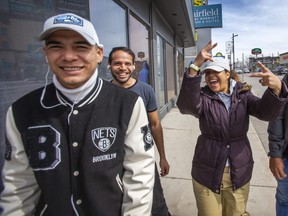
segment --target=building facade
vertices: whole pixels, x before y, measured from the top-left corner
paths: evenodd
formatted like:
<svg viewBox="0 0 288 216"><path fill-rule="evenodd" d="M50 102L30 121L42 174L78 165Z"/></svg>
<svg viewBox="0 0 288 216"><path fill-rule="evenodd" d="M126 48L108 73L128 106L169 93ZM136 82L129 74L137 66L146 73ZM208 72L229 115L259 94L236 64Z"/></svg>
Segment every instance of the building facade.
<svg viewBox="0 0 288 216"><path fill-rule="evenodd" d="M279 55L279 63L280 65L285 67L288 68L288 52L284 53L283 53Z"/></svg>
<svg viewBox="0 0 288 216"><path fill-rule="evenodd" d="M256 71L258 67L256 63L258 61L259 61L265 65L265 67L269 68L272 71L277 67L280 65L279 62L279 57L277 56L259 56L257 57L250 57L249 60L248 65L249 69L251 72L255 72Z"/></svg>

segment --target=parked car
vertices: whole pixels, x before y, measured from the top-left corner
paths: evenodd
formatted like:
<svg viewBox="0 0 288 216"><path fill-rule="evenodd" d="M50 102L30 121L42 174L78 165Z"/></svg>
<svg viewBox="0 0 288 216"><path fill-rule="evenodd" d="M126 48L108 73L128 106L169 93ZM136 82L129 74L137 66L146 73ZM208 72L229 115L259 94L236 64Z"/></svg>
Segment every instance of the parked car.
<svg viewBox="0 0 288 216"><path fill-rule="evenodd" d="M272 71L274 74L279 75L283 75L288 73L288 69L282 66L279 66L277 67L273 70Z"/></svg>
<svg viewBox="0 0 288 216"><path fill-rule="evenodd" d="M277 73L280 75L284 75L288 73L288 69L287 68L284 68L280 69L281 70Z"/></svg>
<svg viewBox="0 0 288 216"><path fill-rule="evenodd" d="M278 73L282 67L283 66L279 66L275 67L272 71L274 74L278 74Z"/></svg>
<svg viewBox="0 0 288 216"><path fill-rule="evenodd" d="M244 72L239 68L236 68L235 71L236 73L241 74Z"/></svg>
<svg viewBox="0 0 288 216"><path fill-rule="evenodd" d="M242 69L243 73L250 73L250 71L247 67Z"/></svg>

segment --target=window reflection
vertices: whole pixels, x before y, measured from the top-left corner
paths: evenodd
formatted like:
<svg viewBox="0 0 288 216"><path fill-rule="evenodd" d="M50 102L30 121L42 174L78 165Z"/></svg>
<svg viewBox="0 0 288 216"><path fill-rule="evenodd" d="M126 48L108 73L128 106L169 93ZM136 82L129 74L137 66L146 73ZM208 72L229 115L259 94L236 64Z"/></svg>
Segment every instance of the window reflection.
<svg viewBox="0 0 288 216"><path fill-rule="evenodd" d="M177 58L176 56L177 61L177 65L176 66L177 70L176 77L176 91L177 89L176 95L178 95L182 81L185 68L184 70L184 58L183 54L182 54L178 51L176 52Z"/></svg>
<svg viewBox="0 0 288 216"><path fill-rule="evenodd" d="M4 145L5 117L8 107L16 100L25 94L45 84L45 78L48 74L48 82L51 82L52 73L48 71L48 67L43 54L42 47L42 43L38 39L38 35L42 30L44 22L47 18L60 13L72 12L88 19L89 19L89 0L81 0L77 1L73 0L47 0L43 1L29 0L1 0L0 13L0 96L1 100L0 111L0 129L1 145ZM0 145L0 156L4 148Z"/></svg>
<svg viewBox="0 0 288 216"><path fill-rule="evenodd" d="M175 72L174 57L173 48L170 44L166 43L166 63L167 81L166 79L167 85L167 92L168 100L172 99L175 95L175 79L174 70Z"/></svg>
<svg viewBox="0 0 288 216"><path fill-rule="evenodd" d="M159 108L162 108L165 104L165 85L164 64L164 54L163 41L161 37L157 35L157 63L156 74L158 81L158 94L155 95L158 96Z"/></svg>
<svg viewBox="0 0 288 216"><path fill-rule="evenodd" d="M100 77L107 80L112 80L111 71L107 70L108 56L112 48L118 46L127 46L127 39L126 10L121 7L113 1L101 0L92 0L90 6L90 19L96 29L100 42L100 43L104 45L104 57L102 63L98 68ZM111 13L107 13L107 11L114 11Z"/></svg>
<svg viewBox="0 0 288 216"><path fill-rule="evenodd" d="M149 84L149 35L148 28L134 17L134 16L130 14L129 17L129 28L130 44L130 48L132 49L136 56L135 60L135 64L136 68L132 76L136 79L137 79L141 78L143 82L148 82ZM140 77L139 75L140 71L142 71Z"/></svg>

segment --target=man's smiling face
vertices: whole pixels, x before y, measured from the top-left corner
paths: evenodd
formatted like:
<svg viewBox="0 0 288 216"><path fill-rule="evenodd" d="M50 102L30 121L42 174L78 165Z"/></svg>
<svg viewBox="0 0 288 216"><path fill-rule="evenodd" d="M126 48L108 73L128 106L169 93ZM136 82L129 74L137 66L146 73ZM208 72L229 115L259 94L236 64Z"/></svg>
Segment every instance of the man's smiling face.
<svg viewBox="0 0 288 216"><path fill-rule="evenodd" d="M96 69L99 61L101 63L103 56L103 50L94 45L95 46L90 45L81 35L74 31L68 30L57 30L50 35L45 42L44 52L47 57L48 63L52 71L56 76L59 82L66 88L72 89L77 88L81 86L92 76Z"/></svg>

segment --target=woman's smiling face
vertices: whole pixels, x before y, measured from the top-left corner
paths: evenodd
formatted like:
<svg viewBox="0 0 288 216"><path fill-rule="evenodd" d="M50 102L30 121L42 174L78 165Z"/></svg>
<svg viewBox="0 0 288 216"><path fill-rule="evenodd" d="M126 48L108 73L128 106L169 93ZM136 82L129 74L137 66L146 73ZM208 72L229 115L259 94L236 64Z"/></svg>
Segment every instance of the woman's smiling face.
<svg viewBox="0 0 288 216"><path fill-rule="evenodd" d="M212 70L209 69L205 71L205 79L206 83L210 89L214 92L219 92L228 93L229 89L229 83L228 83L230 76L230 72L228 71L222 70L224 71L219 72Z"/></svg>

